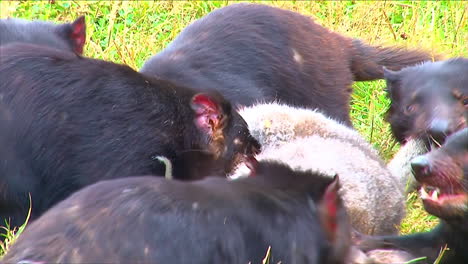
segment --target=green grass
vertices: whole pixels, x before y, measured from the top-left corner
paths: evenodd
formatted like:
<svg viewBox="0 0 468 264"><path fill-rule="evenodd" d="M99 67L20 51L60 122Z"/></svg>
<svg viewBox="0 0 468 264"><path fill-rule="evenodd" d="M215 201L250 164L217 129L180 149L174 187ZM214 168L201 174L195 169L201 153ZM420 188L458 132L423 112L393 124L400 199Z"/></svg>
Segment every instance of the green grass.
<svg viewBox="0 0 468 264"><path fill-rule="evenodd" d="M16 17L57 21L70 21L81 15L86 15L87 29L87 41L85 52L87 56L126 64L135 69L139 69L147 58L161 50L191 22L213 10L233 3L225 1L192 2L174 1L154 2L136 1L54 1L0 1L0 17ZM258 2L295 11L315 18L318 23L330 29L348 36L359 38L373 45L397 45L410 48L422 48L435 54L442 54L447 57L462 56L468 57L468 3L461 1L371 1L364 2L352 1L294 1L284 2L262 1L247 1ZM400 148L392 138L388 124L382 120L389 102L385 95L383 81L355 83L354 89L351 114L355 126L380 152L384 159L388 159ZM402 233L407 233L428 230L438 222L435 218L426 214L415 194L408 196L408 215L401 226Z"/></svg>
<svg viewBox="0 0 468 264"><path fill-rule="evenodd" d="M32 202L31 200L31 196L29 196L29 201L30 207L27 214L25 222L22 225L18 227L14 227L10 228L10 224L6 219L5 221L0 228L2 231L6 231L6 233L2 235L4 239L4 241L0 243L0 257L4 254L19 235L23 232L27 225L30 218L31 212L31 206Z"/></svg>

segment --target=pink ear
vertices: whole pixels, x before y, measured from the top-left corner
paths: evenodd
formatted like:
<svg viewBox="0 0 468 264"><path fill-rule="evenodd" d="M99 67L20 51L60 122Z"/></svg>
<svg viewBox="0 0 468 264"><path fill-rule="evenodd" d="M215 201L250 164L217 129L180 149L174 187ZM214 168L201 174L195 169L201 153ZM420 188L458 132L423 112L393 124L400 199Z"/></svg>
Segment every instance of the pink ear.
<svg viewBox="0 0 468 264"><path fill-rule="evenodd" d="M86 37L86 31L85 18L86 17L82 16L77 19L71 24L71 29L72 27L71 33L69 37L73 42L74 46L74 51L80 54L84 53L83 52L83 48L85 43Z"/></svg>
<svg viewBox="0 0 468 264"><path fill-rule="evenodd" d="M320 203L322 210L323 224L331 240L334 241L337 230L337 223L338 221L337 216L337 212L339 204L339 197L338 193L339 187L339 178L336 174L333 180L327 187L324 194L321 202Z"/></svg>
<svg viewBox="0 0 468 264"><path fill-rule="evenodd" d="M212 99L209 95L203 94L197 94L192 98L191 107L195 111L196 117L195 122L198 127L207 133L211 136L213 135L215 131L219 126L221 122L222 116L220 109L220 107L216 101Z"/></svg>

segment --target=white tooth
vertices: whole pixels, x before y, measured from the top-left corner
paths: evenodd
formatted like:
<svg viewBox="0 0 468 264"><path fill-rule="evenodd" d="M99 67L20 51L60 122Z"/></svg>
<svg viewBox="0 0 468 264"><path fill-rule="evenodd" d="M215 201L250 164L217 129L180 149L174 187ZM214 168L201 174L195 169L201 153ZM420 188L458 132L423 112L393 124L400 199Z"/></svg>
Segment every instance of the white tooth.
<svg viewBox="0 0 468 264"><path fill-rule="evenodd" d="M425 190L425 189L423 186L420 190L420 194L422 199L427 199L429 196Z"/></svg>
<svg viewBox="0 0 468 264"><path fill-rule="evenodd" d="M438 200L438 189L437 189L433 191L431 198L433 200Z"/></svg>

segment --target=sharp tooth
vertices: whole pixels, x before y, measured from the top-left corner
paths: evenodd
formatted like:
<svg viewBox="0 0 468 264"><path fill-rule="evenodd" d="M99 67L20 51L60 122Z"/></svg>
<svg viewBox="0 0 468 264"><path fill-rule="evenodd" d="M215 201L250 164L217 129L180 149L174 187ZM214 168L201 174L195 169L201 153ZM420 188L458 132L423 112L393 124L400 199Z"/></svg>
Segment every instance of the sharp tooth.
<svg viewBox="0 0 468 264"><path fill-rule="evenodd" d="M423 186L420 190L420 194L422 199L427 199L429 196L426 191L424 187Z"/></svg>
<svg viewBox="0 0 468 264"><path fill-rule="evenodd" d="M438 200L438 189L435 189L432 194L431 198L433 199L431 200Z"/></svg>

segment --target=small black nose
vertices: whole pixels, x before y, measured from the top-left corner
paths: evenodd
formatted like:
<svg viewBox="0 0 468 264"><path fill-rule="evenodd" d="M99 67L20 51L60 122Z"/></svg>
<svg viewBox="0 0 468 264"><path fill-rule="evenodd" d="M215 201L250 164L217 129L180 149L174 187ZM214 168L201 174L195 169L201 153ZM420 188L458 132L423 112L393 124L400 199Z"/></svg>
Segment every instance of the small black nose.
<svg viewBox="0 0 468 264"><path fill-rule="evenodd" d="M436 119L431 122L431 123L428 130L429 134L439 143L442 144L447 136L451 134L452 132L449 127L449 123L447 120L441 119Z"/></svg>
<svg viewBox="0 0 468 264"><path fill-rule="evenodd" d="M429 159L425 157L427 156L422 155L411 160L411 166L413 173L415 177L418 181L423 178L429 176L431 173L431 167Z"/></svg>

